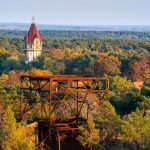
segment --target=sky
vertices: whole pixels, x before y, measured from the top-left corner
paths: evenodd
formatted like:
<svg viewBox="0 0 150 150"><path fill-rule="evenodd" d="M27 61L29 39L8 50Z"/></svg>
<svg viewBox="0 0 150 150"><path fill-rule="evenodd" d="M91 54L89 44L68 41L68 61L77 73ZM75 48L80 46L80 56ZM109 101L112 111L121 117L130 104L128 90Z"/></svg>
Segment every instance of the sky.
<svg viewBox="0 0 150 150"><path fill-rule="evenodd" d="M33 15L33 8L34 12L35 19L38 24L48 24L71 25L150 25L150 0L0 0L0 23L13 22L26 23L30 23Z"/></svg>

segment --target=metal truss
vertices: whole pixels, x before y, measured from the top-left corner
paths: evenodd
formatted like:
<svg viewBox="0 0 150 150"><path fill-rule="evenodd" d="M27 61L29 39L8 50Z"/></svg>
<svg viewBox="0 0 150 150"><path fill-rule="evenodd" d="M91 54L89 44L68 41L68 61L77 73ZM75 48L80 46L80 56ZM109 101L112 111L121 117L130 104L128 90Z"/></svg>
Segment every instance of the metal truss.
<svg viewBox="0 0 150 150"><path fill-rule="evenodd" d="M22 88L23 94L23 98L20 104L20 119L22 120L28 117L28 112L33 109L32 115L34 114L36 119L37 116L38 120L39 128L38 126L39 134L39 142L40 142L39 146L41 150L44 146L46 150L47 149L52 149L52 143L56 143L53 141L57 141L57 148L55 149L61 150L61 135L71 133L67 135L74 137L76 136L76 131L78 130L78 126L87 120L89 116L90 106L89 101L89 97L93 97L92 99L96 104L100 106L102 101L100 94L109 92L109 79L105 78L93 77L88 77L72 75L52 75L50 76L21 76ZM35 115L38 113L39 116ZM34 118L34 116L31 117Z"/></svg>

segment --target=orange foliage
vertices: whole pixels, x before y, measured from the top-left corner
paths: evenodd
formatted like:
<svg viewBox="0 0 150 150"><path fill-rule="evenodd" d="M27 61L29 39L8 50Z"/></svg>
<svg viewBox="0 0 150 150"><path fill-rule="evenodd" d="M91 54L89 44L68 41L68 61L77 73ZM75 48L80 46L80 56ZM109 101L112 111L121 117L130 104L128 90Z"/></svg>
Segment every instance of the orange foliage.
<svg viewBox="0 0 150 150"><path fill-rule="evenodd" d="M117 52L115 53L121 54L125 51L122 49L118 49L114 51Z"/></svg>
<svg viewBox="0 0 150 150"><path fill-rule="evenodd" d="M149 78L150 74L149 76L149 68L150 70L149 65L149 60L147 56L143 56L139 59L141 60L131 60L130 65L129 63L129 68L130 76L133 81L141 81L145 78Z"/></svg>
<svg viewBox="0 0 150 150"><path fill-rule="evenodd" d="M131 79L134 81L142 81L142 64L140 62L133 60L132 62L131 60L130 67L129 65L131 72Z"/></svg>
<svg viewBox="0 0 150 150"><path fill-rule="evenodd" d="M0 85L5 86L3 87L8 87L8 88L13 86L15 84L20 84L20 79L21 75L25 75L25 72L23 71L13 71L15 70L11 71L7 74L9 75L3 74L0 76Z"/></svg>
<svg viewBox="0 0 150 150"><path fill-rule="evenodd" d="M27 72L23 71L14 71L14 70L9 72L8 75L4 74L3 73L0 77L0 85L4 86L5 87L9 88L16 84L20 84L21 83L20 81L20 77L23 75L32 75L43 76L41 75L45 76L50 75L52 74L48 71L46 70L35 69L33 69Z"/></svg>
<svg viewBox="0 0 150 150"><path fill-rule="evenodd" d="M120 66L121 64L121 62L119 62L118 57L112 56L107 55L109 54L104 53L100 53L99 56L100 61L105 61L110 60L116 63L116 64Z"/></svg>
<svg viewBox="0 0 150 150"><path fill-rule="evenodd" d="M52 48L54 49L50 49L49 52L51 57L55 59L58 59L59 60L64 58L64 51L61 51L63 50Z"/></svg>
<svg viewBox="0 0 150 150"><path fill-rule="evenodd" d="M99 55L99 59L96 64L97 71L97 75L98 74L104 75L103 74L115 75L119 73L119 67L121 64L121 63L118 59L118 57L113 56L109 56L109 55L104 53L100 53Z"/></svg>

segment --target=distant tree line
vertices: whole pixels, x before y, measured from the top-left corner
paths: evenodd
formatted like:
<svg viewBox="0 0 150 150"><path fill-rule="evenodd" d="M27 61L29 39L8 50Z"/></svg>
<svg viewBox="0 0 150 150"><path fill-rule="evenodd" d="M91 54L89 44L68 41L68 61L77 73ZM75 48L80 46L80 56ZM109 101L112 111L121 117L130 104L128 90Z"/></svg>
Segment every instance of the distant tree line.
<svg viewBox="0 0 150 150"><path fill-rule="evenodd" d="M40 30L41 34L45 37L48 37L56 39L83 39L83 38L87 39L91 39L95 38L100 39L108 39L106 38L113 39L135 39L146 40L150 40L150 32L143 32L125 31L80 31L58 30ZM16 38L23 38L26 32L27 31L17 30L0 30L0 38L6 37Z"/></svg>

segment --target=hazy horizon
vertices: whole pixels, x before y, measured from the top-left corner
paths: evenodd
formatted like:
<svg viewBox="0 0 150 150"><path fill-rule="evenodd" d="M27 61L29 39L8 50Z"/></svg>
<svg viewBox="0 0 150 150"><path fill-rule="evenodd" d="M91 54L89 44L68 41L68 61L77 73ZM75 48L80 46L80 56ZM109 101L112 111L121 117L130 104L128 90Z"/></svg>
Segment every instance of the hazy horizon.
<svg viewBox="0 0 150 150"><path fill-rule="evenodd" d="M15 0L11 1L7 0L0 0L1 5L0 6L0 23L30 23L33 15L33 7L34 9L34 13L35 19L37 24L58 25L114 25L134 25L138 26L143 25L147 26L150 25L150 21L149 17L150 11L149 7L150 5L150 0L128 0L124 1L120 0L62 0L42 0L44 1L38 0Z"/></svg>
<svg viewBox="0 0 150 150"><path fill-rule="evenodd" d="M150 24L136 24L138 25L134 24L136 25L130 24L56 24L48 23L50 24L46 23L37 23L36 21L36 24L41 25L51 25L66 26L150 26ZM0 24L29 24L30 26L31 22L0 22Z"/></svg>

